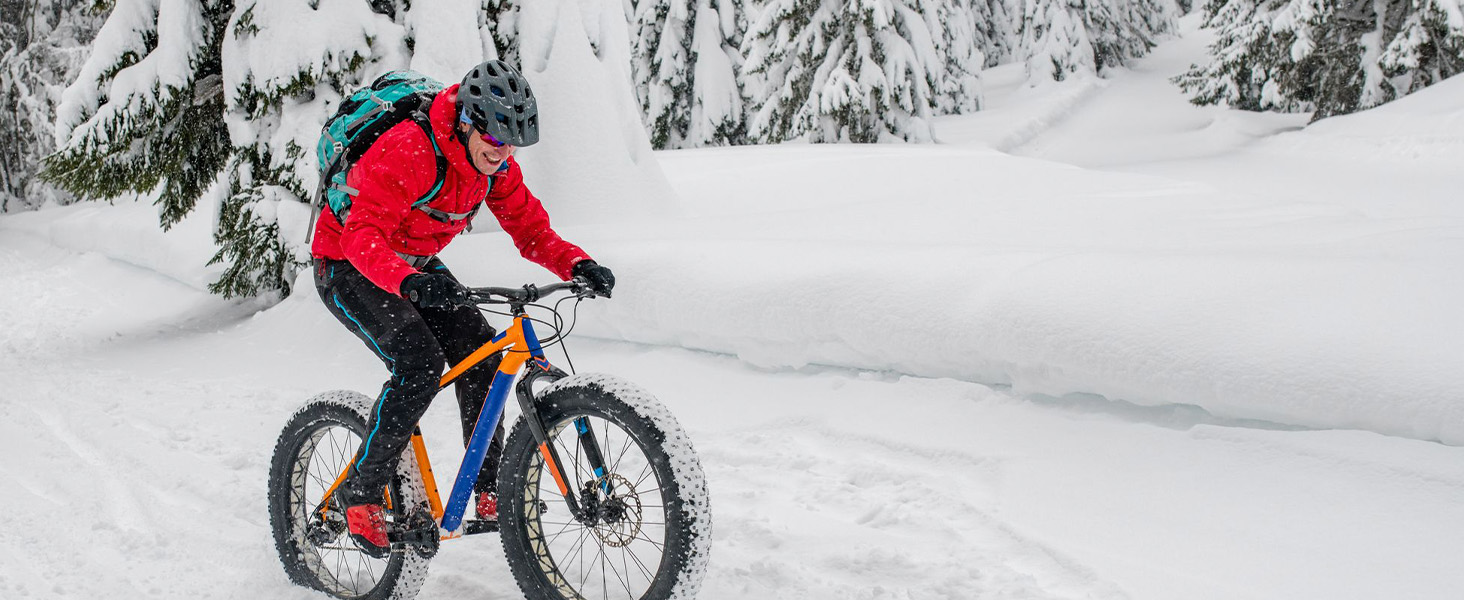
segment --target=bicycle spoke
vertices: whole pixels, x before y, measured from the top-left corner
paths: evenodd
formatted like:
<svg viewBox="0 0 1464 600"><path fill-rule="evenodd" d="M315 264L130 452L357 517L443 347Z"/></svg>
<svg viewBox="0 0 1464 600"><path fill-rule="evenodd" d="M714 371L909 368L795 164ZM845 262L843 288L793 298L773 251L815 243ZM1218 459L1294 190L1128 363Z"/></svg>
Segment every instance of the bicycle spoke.
<svg viewBox="0 0 1464 600"><path fill-rule="evenodd" d="M645 575L648 581L654 581L654 572L644 564L636 553L625 551L623 551L624 554L628 554L635 562Z"/></svg>
<svg viewBox="0 0 1464 600"><path fill-rule="evenodd" d="M634 489L639 490L642 483L649 477L655 475L649 462L643 469L633 486Z"/></svg>
<svg viewBox="0 0 1464 600"><path fill-rule="evenodd" d="M610 570L616 577L620 584L624 586L628 596L634 594L631 590L629 582L626 577L622 577L621 572L614 567L603 547L601 549L602 579L604 575L604 569L607 565ZM608 599L608 583L605 584L606 592L606 598Z"/></svg>
<svg viewBox="0 0 1464 600"><path fill-rule="evenodd" d="M626 574L626 578L629 579L630 575L629 564L626 559L627 551L623 548L621 548L622 568ZM627 596L633 596L634 594L630 587L628 580L626 583L626 588Z"/></svg>
<svg viewBox="0 0 1464 600"><path fill-rule="evenodd" d="M626 454L633 445L634 438L627 434L625 436L626 439L614 462L614 470L618 472L620 463L624 458Z"/></svg>
<svg viewBox="0 0 1464 600"><path fill-rule="evenodd" d="M551 539L546 542L546 544L554 544L562 534L570 530L571 527L580 524L571 522L573 523L567 523L564 528ZM583 532L588 529L582 526L575 530L579 531L583 536Z"/></svg>

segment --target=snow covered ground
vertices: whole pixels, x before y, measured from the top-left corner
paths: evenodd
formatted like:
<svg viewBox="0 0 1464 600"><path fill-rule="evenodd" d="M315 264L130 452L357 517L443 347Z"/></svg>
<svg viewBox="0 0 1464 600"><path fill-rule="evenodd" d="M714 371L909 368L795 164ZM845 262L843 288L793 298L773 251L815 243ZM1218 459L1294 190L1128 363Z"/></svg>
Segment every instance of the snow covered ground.
<svg viewBox="0 0 1464 600"><path fill-rule="evenodd" d="M583 304L571 354L580 370L612 372L642 384L669 405L695 440L710 479L717 536L703 598L975 598L1293 599L1455 598L1464 584L1464 264L1464 220L1454 160L1464 149L1464 80L1453 80L1391 106L1298 131L1306 119L1190 107L1164 80L1193 61L1205 38L1194 31L1105 82L1026 91L1003 69L988 76L988 112L938 122L939 146L791 146L660 153L682 209L663 218L560 227L621 277L615 300ZM268 535L263 486L274 435L302 399L327 388L377 389L381 367L327 315L308 288L274 307L207 296L208 213L161 234L149 205L84 205L0 217L0 479L11 492L0 534L0 598L312 598L285 580ZM492 536L451 543L433 563L424 598L519 598ZM462 277L484 285L548 280L549 274L517 259L503 234L485 231L459 240L444 257ZM453 402L443 402L426 417L434 461L448 471L458 458Z"/></svg>

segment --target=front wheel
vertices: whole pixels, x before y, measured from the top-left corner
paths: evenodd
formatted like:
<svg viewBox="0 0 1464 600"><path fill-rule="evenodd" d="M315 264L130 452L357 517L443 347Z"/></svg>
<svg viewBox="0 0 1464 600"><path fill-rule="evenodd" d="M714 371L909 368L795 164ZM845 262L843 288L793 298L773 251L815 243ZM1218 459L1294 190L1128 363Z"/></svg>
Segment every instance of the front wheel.
<svg viewBox="0 0 1464 600"><path fill-rule="evenodd" d="M532 600L602 598L656 600L694 597L704 575L711 542L709 499L701 467L688 438L673 416L653 397L629 383L604 375L580 375L556 381L538 396L538 412L581 512L573 516L544 457L549 453L538 445L527 422L520 418L506 442L499 479L501 535L507 561L522 591ZM590 456L597 450L603 459L599 470Z"/></svg>

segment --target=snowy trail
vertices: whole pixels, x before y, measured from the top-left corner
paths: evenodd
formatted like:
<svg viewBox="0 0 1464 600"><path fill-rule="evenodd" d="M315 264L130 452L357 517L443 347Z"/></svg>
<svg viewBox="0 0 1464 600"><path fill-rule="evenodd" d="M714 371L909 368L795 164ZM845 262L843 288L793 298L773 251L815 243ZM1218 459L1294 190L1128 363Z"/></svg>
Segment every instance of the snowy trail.
<svg viewBox="0 0 1464 600"><path fill-rule="evenodd" d="M586 340L574 346L577 365L628 377L652 390L676 412L704 457L713 496L717 541L703 598L1216 598L1440 598L1464 585L1452 559L1464 553L1464 449L1353 431L1270 431L1215 425L1184 411L1079 399L1035 403L977 384L833 369L762 371L723 355ZM0 530L0 598L309 598L286 582L269 543L262 488L276 431L302 398L329 387L375 388L379 367L309 303L292 301L249 319L221 318L199 326L196 314L236 308L135 267L9 235L0 245L0 284L33 292L0 298L0 316L31 329L8 329L1 352L0 473L11 485L10 524ZM423 598L517 598L494 537L451 544L435 562ZM456 458L452 402L437 403L426 419L437 469L449 471ZM125 280L129 286L105 308L83 300L105 295L104 283ZM89 329L82 316L106 309L109 328ZM298 368L301 356L325 357L313 368Z"/></svg>

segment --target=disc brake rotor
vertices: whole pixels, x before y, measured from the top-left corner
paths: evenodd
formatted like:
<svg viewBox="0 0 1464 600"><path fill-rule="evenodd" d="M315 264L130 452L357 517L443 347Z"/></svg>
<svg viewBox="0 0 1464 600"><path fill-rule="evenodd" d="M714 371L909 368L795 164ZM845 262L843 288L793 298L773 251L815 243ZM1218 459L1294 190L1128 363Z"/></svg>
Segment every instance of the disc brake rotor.
<svg viewBox="0 0 1464 600"><path fill-rule="evenodd" d="M597 492L605 494L598 502L598 524L590 529L596 537L606 545L618 548L627 546L640 534L643 517L643 509L641 501L630 481L619 474L611 473L594 483Z"/></svg>

